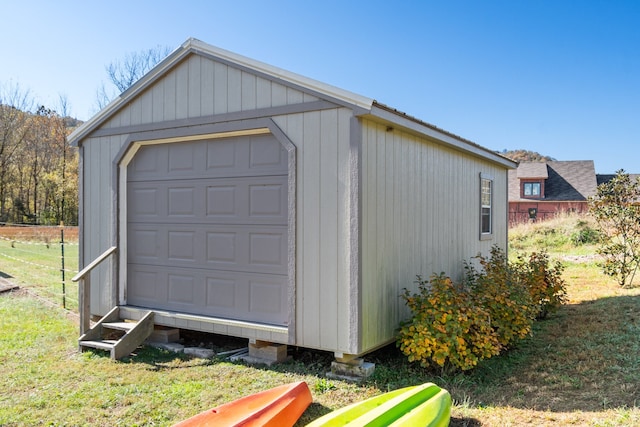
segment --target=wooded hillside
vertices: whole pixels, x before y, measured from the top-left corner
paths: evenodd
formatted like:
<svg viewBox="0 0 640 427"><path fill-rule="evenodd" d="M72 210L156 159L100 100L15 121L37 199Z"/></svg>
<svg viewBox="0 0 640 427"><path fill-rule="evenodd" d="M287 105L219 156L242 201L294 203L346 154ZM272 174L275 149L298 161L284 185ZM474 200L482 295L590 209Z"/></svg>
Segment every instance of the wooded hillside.
<svg viewBox="0 0 640 427"><path fill-rule="evenodd" d="M557 160L549 156L544 156L539 153L522 149L515 150L505 150L500 153L504 156L514 161L519 162L542 162L552 161Z"/></svg>
<svg viewBox="0 0 640 427"><path fill-rule="evenodd" d="M13 92L3 98L0 93L0 223L21 223L51 225L59 225L62 221L67 225L77 225L78 217L78 160L77 149L69 146L66 137L74 127L79 124L77 120L69 117L62 117L54 111L41 106L32 113L22 107L22 98L18 92Z"/></svg>

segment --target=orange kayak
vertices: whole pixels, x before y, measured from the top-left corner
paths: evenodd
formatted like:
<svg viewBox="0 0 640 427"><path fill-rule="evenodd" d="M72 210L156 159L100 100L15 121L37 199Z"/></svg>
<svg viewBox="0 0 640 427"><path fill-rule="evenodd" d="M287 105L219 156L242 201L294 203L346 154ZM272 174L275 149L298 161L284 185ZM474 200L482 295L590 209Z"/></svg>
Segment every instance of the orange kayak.
<svg viewBox="0 0 640 427"><path fill-rule="evenodd" d="M312 397L306 382L302 381L276 387L268 390L244 397L239 399L208 410L176 424L173 427L209 426L224 427L292 427L311 403Z"/></svg>

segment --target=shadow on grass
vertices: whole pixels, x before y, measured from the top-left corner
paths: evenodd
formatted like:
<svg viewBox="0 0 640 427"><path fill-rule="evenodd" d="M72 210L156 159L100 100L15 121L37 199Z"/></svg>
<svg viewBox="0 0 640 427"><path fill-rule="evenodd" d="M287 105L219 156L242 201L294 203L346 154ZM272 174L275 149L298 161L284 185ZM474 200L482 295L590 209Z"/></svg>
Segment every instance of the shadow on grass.
<svg viewBox="0 0 640 427"><path fill-rule="evenodd" d="M581 411L596 412L612 408L637 407L640 397L640 357L640 296L617 296L564 306L560 311L546 320L535 323L533 336L521 342L519 346L497 357L485 361L471 373L442 378L457 402L471 402L471 406L507 406L516 408L563 412Z"/></svg>

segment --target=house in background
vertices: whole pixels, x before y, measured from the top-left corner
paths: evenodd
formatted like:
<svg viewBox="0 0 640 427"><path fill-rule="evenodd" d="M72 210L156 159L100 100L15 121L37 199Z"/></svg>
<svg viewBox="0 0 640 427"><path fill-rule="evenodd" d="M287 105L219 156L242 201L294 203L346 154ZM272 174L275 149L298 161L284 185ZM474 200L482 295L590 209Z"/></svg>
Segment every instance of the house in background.
<svg viewBox="0 0 640 427"><path fill-rule="evenodd" d="M586 213L588 209L588 198L595 195L598 184L593 160L583 161L553 161L541 163L535 162L523 162L519 164L516 170L509 171L509 223L513 224L536 220L550 219L561 213Z"/></svg>
<svg viewBox="0 0 640 427"><path fill-rule="evenodd" d="M333 352L340 361L348 361L394 341L399 322L410 315L400 296L404 288L415 289L414 277L444 271L455 278L463 274L463 261L498 246L507 250L507 172L517 164L499 154L370 99L191 39L71 135L80 152L80 265L89 281L90 298L82 297L81 307L95 317L104 316L116 307L121 316L139 320L153 313L154 324L248 338L250 350L265 345L291 345ZM105 260L94 268L96 259Z"/></svg>

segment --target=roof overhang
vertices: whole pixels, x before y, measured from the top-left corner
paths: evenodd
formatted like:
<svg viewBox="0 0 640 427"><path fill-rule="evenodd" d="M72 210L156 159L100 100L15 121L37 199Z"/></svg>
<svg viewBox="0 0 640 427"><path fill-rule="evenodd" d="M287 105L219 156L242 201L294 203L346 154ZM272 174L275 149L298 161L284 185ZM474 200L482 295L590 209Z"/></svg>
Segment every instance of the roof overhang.
<svg viewBox="0 0 640 427"><path fill-rule="evenodd" d="M518 166L516 162L480 145L415 118L406 114L374 101L371 109L369 113L362 115L371 117L375 120L380 121L392 127L397 126L415 134L421 136L425 136L432 140L449 147L498 164L509 169L514 169Z"/></svg>

